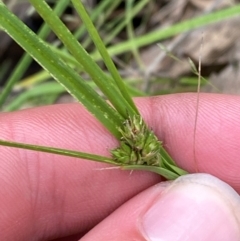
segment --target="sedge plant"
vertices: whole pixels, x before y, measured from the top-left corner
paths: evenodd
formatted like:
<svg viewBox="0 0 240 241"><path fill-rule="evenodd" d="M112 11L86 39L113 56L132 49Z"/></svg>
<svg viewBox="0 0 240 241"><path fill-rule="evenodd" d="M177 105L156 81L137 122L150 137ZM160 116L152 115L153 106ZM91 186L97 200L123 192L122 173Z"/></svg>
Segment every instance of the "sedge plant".
<svg viewBox="0 0 240 241"><path fill-rule="evenodd" d="M124 170L143 170L155 172L163 176L168 179L174 179L187 173L187 172L176 165L164 148L163 143L159 140L151 129L143 120L129 93L128 89L123 81L99 35L81 1L77 0L72 0L71 2L82 21L98 51L95 55L95 61L93 58L77 40L60 19L57 13L51 9L47 3L43 0L28 0L41 16L45 22L56 35L63 44L66 50L70 53L73 60L82 70L88 74L101 91L101 95L84 80L73 67L65 62L62 55L56 54L57 52L31 30L6 7L2 1L0 1L0 27L13 39L57 81L73 96L108 129L109 132L119 140L119 146L111 151L111 158L77 151L13 142L6 140L0 140L0 145L45 152L75 157L106 163L120 167ZM97 56L101 57L109 73L108 75L102 70L96 62ZM140 38L137 42L138 46L142 46L147 43L145 38ZM131 43L122 46L123 51L132 46ZM164 31L164 38L172 35L168 31ZM229 16L229 12L237 10L229 10L223 17ZM176 26L174 31L175 35L180 29ZM113 52L119 52L119 48L115 48ZM209 18L205 18L205 23L209 22Z"/></svg>

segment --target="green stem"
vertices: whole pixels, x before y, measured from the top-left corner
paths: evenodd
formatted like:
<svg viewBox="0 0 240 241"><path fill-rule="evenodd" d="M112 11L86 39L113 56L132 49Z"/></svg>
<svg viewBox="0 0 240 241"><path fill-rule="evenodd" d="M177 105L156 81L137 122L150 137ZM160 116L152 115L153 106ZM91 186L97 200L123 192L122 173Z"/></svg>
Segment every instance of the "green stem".
<svg viewBox="0 0 240 241"><path fill-rule="evenodd" d="M118 164L108 157L101 156L87 153L69 150L58 148L49 147L43 146L34 145L26 144L15 142L0 140L0 145L5 146L18 148L31 150L35 151L39 151L49 153L72 157L81 158L94 161L105 163L109 164L118 165Z"/></svg>

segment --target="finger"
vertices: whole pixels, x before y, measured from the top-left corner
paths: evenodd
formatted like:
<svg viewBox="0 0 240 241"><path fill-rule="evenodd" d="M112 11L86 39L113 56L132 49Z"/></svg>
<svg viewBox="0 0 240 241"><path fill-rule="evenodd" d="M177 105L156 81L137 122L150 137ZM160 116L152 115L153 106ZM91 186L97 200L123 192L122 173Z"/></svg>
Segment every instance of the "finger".
<svg viewBox="0 0 240 241"><path fill-rule="evenodd" d="M240 197L230 186L216 178L208 174L192 174L180 178L173 182L164 185L160 184L146 190L126 203L104 220L81 239L81 241L96 240L106 240L119 241L124 240L153 241L157 240L180 241L184 240L207 241L217 240L222 241L235 241L239 240L240 232Z"/></svg>
<svg viewBox="0 0 240 241"><path fill-rule="evenodd" d="M131 176L128 172L123 172L116 170L106 170L100 171L95 169L103 166L92 162L46 154L1 147L1 160L7 160L0 172L1 184L1 196L4 196L3 209L9 212L3 226L9 228L15 220L21 220L23 213L25 218L28 222L25 230L20 224L19 232L27 231L24 235L29 235L37 229L40 235L44 234L50 236L65 235L77 231L81 228L82 232L86 231L124 202L142 190L160 180L155 175L134 172ZM72 149L104 155L108 155L110 149L117 145L116 141L96 120L77 104L40 108L8 114L1 115L1 138L29 143L53 146ZM195 103L196 95L174 95L160 98L138 99L137 103L144 117L148 123L165 143L171 154L180 165L189 170L194 170L193 154L193 123L196 111ZM212 95L200 96L200 105L199 116L208 114L208 105L210 111L217 109L223 123L229 110L233 120L238 119L238 98ZM198 161L212 137L211 132L211 125L206 132L209 123L213 124L216 117L210 114L208 123L204 118L198 120L198 129L201 125L205 131L195 133L199 136L196 140L202 135L205 139L204 145L196 145L198 153ZM239 188L238 172L239 168L236 164L234 169L230 169L229 173L222 169L217 169L216 175L225 175L229 182ZM209 150L208 159L204 160L205 165L203 171L212 171L212 159L217 158L215 150L212 155ZM232 155L228 155L227 159L222 160L226 167L232 161L236 154L229 145ZM235 141L239 139L240 134L236 130L234 138L229 138L228 142L236 146ZM228 128L236 127L236 122L231 121ZM224 149L220 144L213 150ZM18 235L18 232L8 232L12 235ZM48 222L43 218L47 216ZM14 200L19 200L17 204ZM223 133L227 126L223 129Z"/></svg>
<svg viewBox="0 0 240 241"><path fill-rule="evenodd" d="M109 166L82 160L54 155L4 147L0 147L0 159L2 163L0 171L0 196L4 197L0 204L0 210L4 210L5 215L0 215L0 229L5 230L3 240L18 240L49 239L72 234L76 232L86 232L123 203L141 191L161 180L159 176L143 172L135 172L130 175L130 171L110 170L100 170ZM15 141L66 148L105 155L109 155L109 150L117 145L117 141L111 136L101 124L78 104L62 105L34 109L12 113L4 113L1 117L1 138Z"/></svg>
<svg viewBox="0 0 240 241"><path fill-rule="evenodd" d="M240 117L240 96L212 94L200 94L198 108L197 105L197 98L196 94L181 94L177 95L169 95L162 97L150 98L151 105L151 109L147 107L143 99L141 99L139 104L142 106L145 104L144 110L148 109L149 113L143 113L157 134L160 140L162 140L173 159L183 168L191 172L204 172L212 174L218 177L228 183L240 193L240 164L239 160L240 152L240 127L239 123ZM150 120L151 116L154 119Z"/></svg>

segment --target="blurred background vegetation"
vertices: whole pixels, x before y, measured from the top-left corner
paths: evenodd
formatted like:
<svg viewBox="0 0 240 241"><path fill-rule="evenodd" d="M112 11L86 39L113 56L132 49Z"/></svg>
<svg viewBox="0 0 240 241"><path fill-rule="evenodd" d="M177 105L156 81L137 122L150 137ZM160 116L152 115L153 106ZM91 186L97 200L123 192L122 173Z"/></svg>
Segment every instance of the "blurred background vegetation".
<svg viewBox="0 0 240 241"><path fill-rule="evenodd" d="M121 75L133 96L156 95L191 91L196 92L198 80L196 69L201 55L202 92L215 92L233 94L240 94L240 27L240 15L235 15L219 21L196 28L200 23L201 17L220 10L239 6L240 1L220 0L116 0L85 0L85 4ZM72 97L57 83L34 61L27 61L24 66L24 51L4 33L0 31L0 102L4 111L8 111L42 105L75 101ZM86 31L70 2L60 13L61 18L68 27L103 69L107 71ZM32 8L26 0L4 0L5 4L37 34L41 29L43 22L41 18ZM53 33L49 33L45 40L54 48L55 52L75 69L92 85L91 79L81 72L81 68L71 57ZM48 0L49 6L54 7L60 1ZM19 64L26 67L19 68Z"/></svg>

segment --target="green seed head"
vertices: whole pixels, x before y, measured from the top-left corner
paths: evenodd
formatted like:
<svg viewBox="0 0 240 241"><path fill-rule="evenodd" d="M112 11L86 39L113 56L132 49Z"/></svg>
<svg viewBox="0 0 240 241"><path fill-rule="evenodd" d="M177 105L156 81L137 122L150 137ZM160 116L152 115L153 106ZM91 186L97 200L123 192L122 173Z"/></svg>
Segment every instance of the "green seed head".
<svg viewBox="0 0 240 241"><path fill-rule="evenodd" d="M138 165L144 165L161 166L161 158L160 151L162 147L161 143L154 134L153 131L148 128L140 115L136 115L131 117L124 121L123 126L119 131L122 135L119 147L115 149L111 152L114 159L116 161L123 164Z"/></svg>

